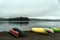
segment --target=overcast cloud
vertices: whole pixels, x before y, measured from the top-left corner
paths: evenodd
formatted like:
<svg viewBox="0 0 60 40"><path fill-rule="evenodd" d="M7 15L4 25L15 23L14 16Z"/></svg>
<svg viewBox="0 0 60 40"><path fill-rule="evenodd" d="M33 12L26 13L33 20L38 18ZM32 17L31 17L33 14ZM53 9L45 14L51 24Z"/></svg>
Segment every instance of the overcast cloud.
<svg viewBox="0 0 60 40"><path fill-rule="evenodd" d="M29 16L32 17L33 16L34 17L34 16L48 16L49 14L50 13L50 15L52 15L53 17L54 13L52 14L50 12L55 12L59 10L59 3L58 0L0 0L0 17L2 17L2 18L9 18L9 17ZM56 13L55 14L57 14L57 16L59 15L60 16L59 13L58 14Z"/></svg>

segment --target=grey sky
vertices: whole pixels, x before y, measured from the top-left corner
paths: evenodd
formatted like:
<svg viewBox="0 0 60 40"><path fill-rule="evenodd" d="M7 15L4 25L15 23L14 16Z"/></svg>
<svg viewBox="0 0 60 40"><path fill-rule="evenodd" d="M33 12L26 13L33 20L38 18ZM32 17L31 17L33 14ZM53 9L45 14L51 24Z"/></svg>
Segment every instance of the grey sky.
<svg viewBox="0 0 60 40"><path fill-rule="evenodd" d="M30 17L34 16L32 17L36 16L34 17L39 16L46 16L47 14L47 17L50 13L50 17L52 15L53 16L55 11L56 12L58 9L59 11L59 5L58 0L0 0L0 17L6 18L13 17L26 16L30 16ZM57 17L59 15L60 16L58 12L58 14L56 13L54 14L57 14ZM52 11L53 13L53 14L51 13Z"/></svg>

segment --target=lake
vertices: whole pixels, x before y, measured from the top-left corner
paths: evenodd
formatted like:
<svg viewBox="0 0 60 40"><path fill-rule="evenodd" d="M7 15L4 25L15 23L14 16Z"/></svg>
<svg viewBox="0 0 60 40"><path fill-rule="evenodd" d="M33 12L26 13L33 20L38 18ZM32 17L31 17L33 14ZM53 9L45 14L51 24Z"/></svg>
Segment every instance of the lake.
<svg viewBox="0 0 60 40"><path fill-rule="evenodd" d="M8 31L13 28L16 27L23 31L29 31L31 29L29 28L36 27L52 27L53 26L60 27L60 22L58 21L36 21L32 22L26 23L21 23L9 22L11 23L7 22L0 22L0 32L4 31Z"/></svg>

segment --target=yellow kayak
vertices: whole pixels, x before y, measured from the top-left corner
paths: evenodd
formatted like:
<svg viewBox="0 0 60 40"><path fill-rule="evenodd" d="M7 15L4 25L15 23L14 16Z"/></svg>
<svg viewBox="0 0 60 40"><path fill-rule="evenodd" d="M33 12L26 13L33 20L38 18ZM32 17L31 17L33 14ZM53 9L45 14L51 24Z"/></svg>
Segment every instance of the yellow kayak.
<svg viewBox="0 0 60 40"><path fill-rule="evenodd" d="M38 33L42 33L47 34L48 32L43 28L31 28L31 31Z"/></svg>

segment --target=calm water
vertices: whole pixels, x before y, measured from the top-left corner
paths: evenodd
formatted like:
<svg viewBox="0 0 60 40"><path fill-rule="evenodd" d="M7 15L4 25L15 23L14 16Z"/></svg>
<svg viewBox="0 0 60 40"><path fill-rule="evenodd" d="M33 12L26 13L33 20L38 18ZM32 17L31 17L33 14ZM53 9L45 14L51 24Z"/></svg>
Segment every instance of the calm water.
<svg viewBox="0 0 60 40"><path fill-rule="evenodd" d="M59 21L57 22L53 21L55 22L47 21L38 21L36 22L30 22L27 24L15 23L2 22L0 22L0 31L8 31L13 28L16 27L22 30L23 31L29 31L31 29L29 28L36 27L52 27L53 26L60 27L60 22Z"/></svg>

